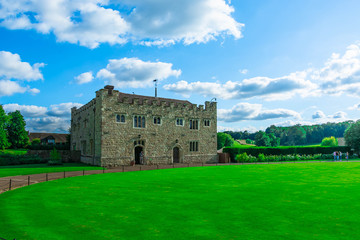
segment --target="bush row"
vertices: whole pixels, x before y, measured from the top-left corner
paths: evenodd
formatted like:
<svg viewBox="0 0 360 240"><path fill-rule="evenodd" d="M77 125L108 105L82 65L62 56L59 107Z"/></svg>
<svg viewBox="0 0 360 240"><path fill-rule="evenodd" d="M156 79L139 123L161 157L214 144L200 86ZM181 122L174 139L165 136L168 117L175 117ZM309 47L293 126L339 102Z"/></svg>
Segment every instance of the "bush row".
<svg viewBox="0 0 360 240"><path fill-rule="evenodd" d="M238 154L235 158L236 162L270 162L291 161L298 161L319 160L332 160L334 159L333 154L325 154L305 155L297 155L299 154L291 155L265 155L261 153L257 157L250 155L249 155L245 152L245 153ZM348 157L350 158L348 159L355 158L355 157L356 156L352 155ZM342 160L346 160L345 154L344 156L343 154L342 159Z"/></svg>
<svg viewBox="0 0 360 240"><path fill-rule="evenodd" d="M54 148L58 150L70 150L70 144L66 143L68 144L61 144L49 145L45 145L35 144L27 146L27 149L34 150L53 150Z"/></svg>
<svg viewBox="0 0 360 240"><path fill-rule="evenodd" d="M0 166L13 165L28 164L32 164L47 163L48 161L48 159L42 159L37 155L22 155L4 154L0 154Z"/></svg>
<svg viewBox="0 0 360 240"><path fill-rule="evenodd" d="M344 153L348 152L351 156L353 153L350 147L346 146L328 147L317 146L313 147L305 146L284 146L280 147L224 147L223 150L224 153L229 153L233 162L238 154L247 153L247 155L255 156L256 158L259 154L280 156L283 155L302 155L300 156L306 155L327 154L331 154L336 151L340 151Z"/></svg>

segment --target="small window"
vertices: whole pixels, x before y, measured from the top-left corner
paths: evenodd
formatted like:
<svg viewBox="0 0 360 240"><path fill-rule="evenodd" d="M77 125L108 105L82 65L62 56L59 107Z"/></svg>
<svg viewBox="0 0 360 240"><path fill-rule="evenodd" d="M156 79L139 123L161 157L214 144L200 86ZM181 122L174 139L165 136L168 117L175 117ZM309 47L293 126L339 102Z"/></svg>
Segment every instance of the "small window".
<svg viewBox="0 0 360 240"><path fill-rule="evenodd" d="M176 126L184 126L184 119L182 118L176 118Z"/></svg>
<svg viewBox="0 0 360 240"><path fill-rule="evenodd" d="M134 116L133 119L133 124L134 128L145 128L145 117L143 116Z"/></svg>
<svg viewBox="0 0 360 240"><path fill-rule="evenodd" d="M116 122L121 123L125 123L125 115L124 114L118 115L120 114L116 114Z"/></svg>
<svg viewBox="0 0 360 240"><path fill-rule="evenodd" d="M198 120L191 119L190 121L189 119L189 128L194 130L198 130L199 129Z"/></svg>
<svg viewBox="0 0 360 240"><path fill-rule="evenodd" d="M210 120L209 119L205 119L204 122L204 126L209 127L210 125Z"/></svg>
<svg viewBox="0 0 360 240"><path fill-rule="evenodd" d="M198 141L190 141L190 152L197 152L198 150L198 144L199 146Z"/></svg>
<svg viewBox="0 0 360 240"><path fill-rule="evenodd" d="M154 124L160 125L161 123L161 118L159 117L154 117Z"/></svg>

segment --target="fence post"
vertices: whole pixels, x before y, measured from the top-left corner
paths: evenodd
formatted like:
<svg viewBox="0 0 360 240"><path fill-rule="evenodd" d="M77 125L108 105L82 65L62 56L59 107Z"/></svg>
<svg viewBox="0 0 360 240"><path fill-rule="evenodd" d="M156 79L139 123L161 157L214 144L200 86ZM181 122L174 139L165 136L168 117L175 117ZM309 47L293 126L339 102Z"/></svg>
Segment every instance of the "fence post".
<svg viewBox="0 0 360 240"><path fill-rule="evenodd" d="M159 165L157 163L157 169L159 169Z"/></svg>
<svg viewBox="0 0 360 240"><path fill-rule="evenodd" d="M85 170L83 168L83 177L85 174Z"/></svg>
<svg viewBox="0 0 360 240"><path fill-rule="evenodd" d="M12 182L12 180L10 178L9 185L9 192L11 190Z"/></svg>
<svg viewBox="0 0 360 240"><path fill-rule="evenodd" d="M143 170L142 169L141 165L139 171Z"/></svg>
<svg viewBox="0 0 360 240"><path fill-rule="evenodd" d="M28 187L30 184L30 176L28 176Z"/></svg>
<svg viewBox="0 0 360 240"><path fill-rule="evenodd" d="M48 173L46 173L46 181L48 181Z"/></svg>
<svg viewBox="0 0 360 240"><path fill-rule="evenodd" d="M103 174L105 172L105 168L103 166Z"/></svg>
<svg viewBox="0 0 360 240"><path fill-rule="evenodd" d="M124 165L122 165L122 172L124 172Z"/></svg>
<svg viewBox="0 0 360 240"><path fill-rule="evenodd" d="M65 178L65 172L64 170L64 174L63 178Z"/></svg>

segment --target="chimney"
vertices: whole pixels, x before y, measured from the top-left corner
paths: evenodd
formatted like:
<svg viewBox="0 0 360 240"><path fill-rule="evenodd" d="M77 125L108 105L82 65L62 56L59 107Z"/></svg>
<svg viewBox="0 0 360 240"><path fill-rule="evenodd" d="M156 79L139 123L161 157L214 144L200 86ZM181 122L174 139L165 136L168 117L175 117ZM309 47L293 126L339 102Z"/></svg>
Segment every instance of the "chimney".
<svg viewBox="0 0 360 240"><path fill-rule="evenodd" d="M112 95L112 93L114 88L115 87L111 85L107 85L103 88L108 90L108 95Z"/></svg>

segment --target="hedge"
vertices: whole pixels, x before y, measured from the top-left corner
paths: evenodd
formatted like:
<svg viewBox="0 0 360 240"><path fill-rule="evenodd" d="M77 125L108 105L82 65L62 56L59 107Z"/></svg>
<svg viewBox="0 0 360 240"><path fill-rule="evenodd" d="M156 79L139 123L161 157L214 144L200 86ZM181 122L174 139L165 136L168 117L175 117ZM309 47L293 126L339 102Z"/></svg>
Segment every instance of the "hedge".
<svg viewBox="0 0 360 240"><path fill-rule="evenodd" d="M247 148L241 147L224 147L223 150L224 153L229 153L232 161L235 161L235 156L239 154L246 153L249 155L257 157L259 154L270 155L278 155L276 156L285 155L304 155L327 154L331 154L336 151L340 151L344 153L348 152L351 156L353 152L349 146L339 146L333 147L317 146L313 147L305 146L282 146L280 147L245 147Z"/></svg>
<svg viewBox="0 0 360 240"><path fill-rule="evenodd" d="M34 150L53 150L55 148L57 150L70 150L70 144L66 143L68 144L63 144L47 145L42 145L36 144L27 146L27 149Z"/></svg>
<svg viewBox="0 0 360 240"><path fill-rule="evenodd" d="M4 154L0 154L0 166L12 165L31 164L46 163L49 161L46 159L42 159L37 155L22 155Z"/></svg>

